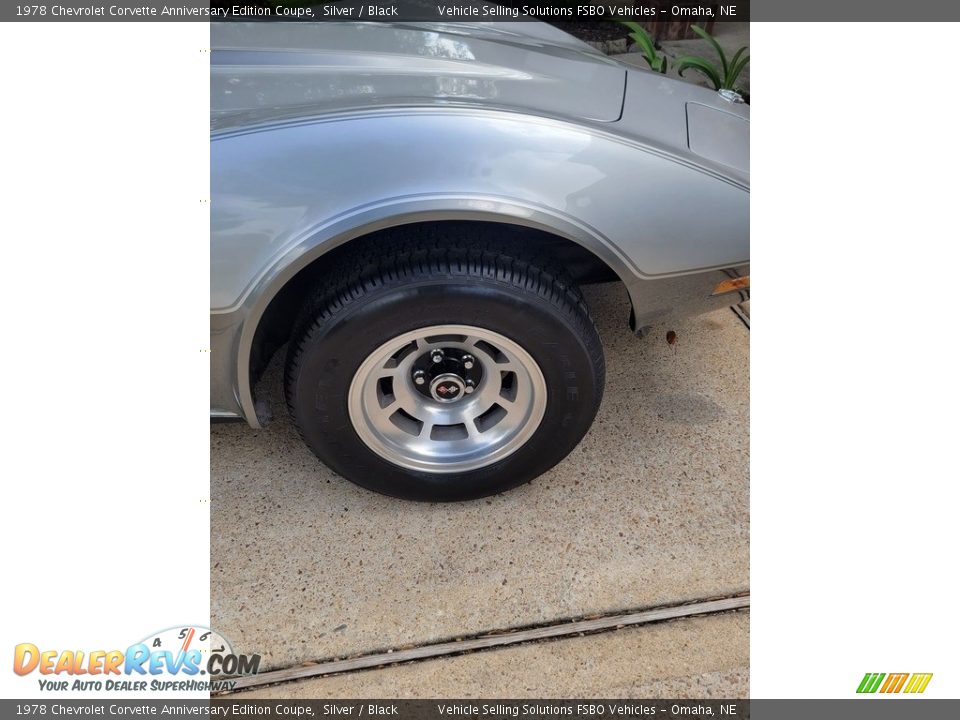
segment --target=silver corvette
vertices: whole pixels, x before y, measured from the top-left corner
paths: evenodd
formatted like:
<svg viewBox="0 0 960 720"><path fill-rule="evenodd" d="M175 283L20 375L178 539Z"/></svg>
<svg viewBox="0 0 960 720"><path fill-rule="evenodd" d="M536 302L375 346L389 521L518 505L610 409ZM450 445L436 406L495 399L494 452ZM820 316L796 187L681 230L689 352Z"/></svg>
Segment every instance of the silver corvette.
<svg viewBox="0 0 960 720"><path fill-rule="evenodd" d="M628 321L638 336L681 313L696 313L739 302L749 290L749 108L706 89L621 65L551 26L535 22L501 23L213 23L211 77L211 415L261 426L270 414L255 396L255 385L270 356L286 345L285 401L305 444L334 471L371 490L417 500L458 500L495 493L531 480L563 459L587 433L604 389L604 351L579 287L585 283L619 279L633 303Z"/></svg>

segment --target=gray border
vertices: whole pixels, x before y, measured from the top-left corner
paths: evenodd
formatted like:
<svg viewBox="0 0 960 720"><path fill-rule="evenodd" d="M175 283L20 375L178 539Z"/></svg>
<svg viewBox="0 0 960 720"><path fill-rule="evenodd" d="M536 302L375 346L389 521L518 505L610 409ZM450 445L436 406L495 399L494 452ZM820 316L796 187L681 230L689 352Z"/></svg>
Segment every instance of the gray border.
<svg viewBox="0 0 960 720"><path fill-rule="evenodd" d="M336 0L339 7L354 6L355 10L350 18L323 16L321 3L312 7L292 8L291 13L281 17L269 16L256 0L166 0L17 0L0 4L0 21L57 22L204 22L230 20L301 20L334 22L351 20L396 22L401 21L437 21L450 22L480 20L493 22L542 19L537 17L482 16L471 17L467 10L489 4L479 0ZM634 7L645 7L654 16L625 18L634 20L701 21L711 18L692 16L686 13L674 17L672 8L678 6L689 9L711 6L734 8L735 17L722 17L718 14L711 19L717 22L750 20L750 0L634 0ZM546 18L548 10L561 7L573 15L551 15L552 20L609 21L615 18L577 14L577 7L590 5L592 0L577 0L578 5L546 0L513 0L515 5L544 8L540 15ZM251 7L243 16L224 17L222 9L226 6ZM443 15L438 10L438 5L459 9L455 17ZM594 4L603 6L621 4L613 0L593 0ZM378 15L370 15L369 7L377 7L388 11ZM176 15L163 14L165 8L176 9Z"/></svg>
<svg viewBox="0 0 960 720"><path fill-rule="evenodd" d="M785 21L866 22L960 21L960 3L937 0L913 0L909 3L890 0L742 0L640 0L635 5L664 5L670 8L673 4L700 5L728 5L737 7L737 16L729 20L775 22ZM208 22L212 19L223 19L216 15L211 16L209 1L189 0L90 0L41 1L36 4L16 1L0 4L0 22L106 22L193 21ZM346 4L362 6L396 7L401 15L390 20L451 20L436 13L437 2L450 6L466 7L476 3L472 0L346 0ZM97 8L97 13L78 15L54 14L54 7L79 8ZM188 9L194 14L174 17L159 14L164 6ZM143 9L139 15L111 15L111 7L134 9ZM27 7L46 8L45 14L18 14L18 9ZM484 17L486 21L508 20L512 18ZM317 15L308 19L334 21ZM596 19L588 17L572 17L578 21ZM536 5L535 0L524 0L525 4ZM271 19L262 17L250 17L246 19ZM364 16L365 22L376 19ZM715 21L722 22L724 18L716 17ZM543 2L544 7L555 3ZM596 0L598 4L604 4L604 0ZM244 0L237 0L239 6Z"/></svg>

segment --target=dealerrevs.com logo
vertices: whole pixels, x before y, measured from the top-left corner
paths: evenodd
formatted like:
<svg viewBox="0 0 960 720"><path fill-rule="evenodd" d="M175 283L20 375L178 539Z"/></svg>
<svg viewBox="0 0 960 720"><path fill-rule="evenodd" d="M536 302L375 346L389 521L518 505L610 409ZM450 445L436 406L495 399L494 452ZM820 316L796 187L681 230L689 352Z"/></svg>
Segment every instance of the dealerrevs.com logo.
<svg viewBox="0 0 960 720"><path fill-rule="evenodd" d="M916 694L923 693L933 676L933 673L871 673L867 672L864 676L855 692L862 694L880 693L885 694L895 694L899 693Z"/></svg>
<svg viewBox="0 0 960 720"><path fill-rule="evenodd" d="M31 643L22 643L15 646L13 670L19 676L38 675L39 689L45 691L190 691L213 692L233 689L235 682L228 678L255 674L259 671L260 655L236 654L227 640L217 632L205 627L189 625L169 628L152 634L122 650L68 650L42 649Z"/></svg>

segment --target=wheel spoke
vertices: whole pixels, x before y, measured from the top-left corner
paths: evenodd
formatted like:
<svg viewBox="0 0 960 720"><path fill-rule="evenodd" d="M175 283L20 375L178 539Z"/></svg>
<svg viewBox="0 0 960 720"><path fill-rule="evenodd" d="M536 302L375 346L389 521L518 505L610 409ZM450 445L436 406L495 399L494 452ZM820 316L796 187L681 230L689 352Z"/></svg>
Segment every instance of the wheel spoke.
<svg viewBox="0 0 960 720"><path fill-rule="evenodd" d="M489 407L486 403L475 402L471 407L469 411L464 413L463 418L464 423L469 426L473 425L475 420L483 414Z"/></svg>
<svg viewBox="0 0 960 720"><path fill-rule="evenodd" d="M478 408L476 415L477 417L487 410L496 402L500 399L501 385L500 377L498 376L486 376L479 390L473 394L477 399L476 404Z"/></svg>
<svg viewBox="0 0 960 720"><path fill-rule="evenodd" d="M492 366L496 364L495 358L490 355L490 353L479 343L473 343L471 346L476 357L478 357L485 366Z"/></svg>
<svg viewBox="0 0 960 720"><path fill-rule="evenodd" d="M399 402L395 397L385 405L380 406L378 401L376 411L387 418L388 418L395 412L400 409L401 409Z"/></svg>
<svg viewBox="0 0 960 720"><path fill-rule="evenodd" d="M430 438L434 425L433 421L425 421L422 426L419 437L425 439L430 439Z"/></svg>

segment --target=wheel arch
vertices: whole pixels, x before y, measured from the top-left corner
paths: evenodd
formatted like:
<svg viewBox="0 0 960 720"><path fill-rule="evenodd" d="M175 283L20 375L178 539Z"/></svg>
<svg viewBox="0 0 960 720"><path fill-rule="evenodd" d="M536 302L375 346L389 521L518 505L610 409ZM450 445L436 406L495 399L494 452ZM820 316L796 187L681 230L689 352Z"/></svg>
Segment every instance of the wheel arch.
<svg viewBox="0 0 960 720"><path fill-rule="evenodd" d="M504 208L462 208L446 210L412 210L354 225L331 236L314 239L292 251L259 280L243 302L243 318L236 347L236 370L234 394L244 417L251 426L259 429L266 419L257 410L254 393L256 383L273 354L290 337L298 310L306 296L338 259L358 248L360 244L386 233L399 231L408 232L417 225L458 224L465 223L492 233L510 232L530 245L548 245L570 266L572 276L580 283L619 279L624 282L630 295L638 277L626 261L599 233L568 220L529 209L510 208L512 212L502 212Z"/></svg>

